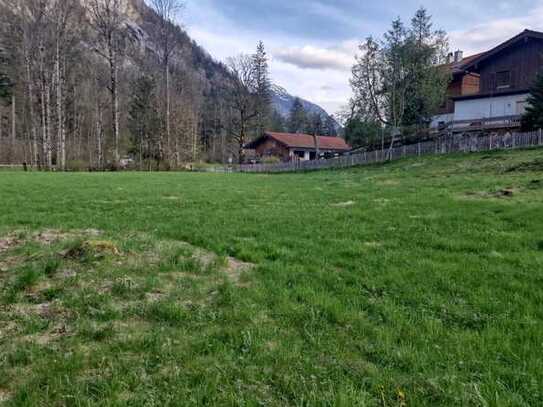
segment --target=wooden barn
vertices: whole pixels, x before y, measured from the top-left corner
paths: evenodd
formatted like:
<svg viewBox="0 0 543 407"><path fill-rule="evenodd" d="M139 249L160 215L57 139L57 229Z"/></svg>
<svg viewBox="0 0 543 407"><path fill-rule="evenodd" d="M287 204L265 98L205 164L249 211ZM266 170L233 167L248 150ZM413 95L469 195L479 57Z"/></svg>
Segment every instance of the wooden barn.
<svg viewBox="0 0 543 407"><path fill-rule="evenodd" d="M259 138L244 146L248 150L254 150L256 157L261 158L272 157L276 157L283 161L303 160L304 161L317 159L322 157L326 157L344 154L352 149L342 138L337 137L314 136L306 134L278 133L268 132Z"/></svg>

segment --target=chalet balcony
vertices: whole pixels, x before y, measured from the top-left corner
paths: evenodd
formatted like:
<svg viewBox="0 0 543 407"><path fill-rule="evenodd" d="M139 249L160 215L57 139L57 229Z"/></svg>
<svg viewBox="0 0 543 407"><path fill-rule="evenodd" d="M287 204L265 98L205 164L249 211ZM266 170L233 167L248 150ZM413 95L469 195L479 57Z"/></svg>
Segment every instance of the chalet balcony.
<svg viewBox="0 0 543 407"><path fill-rule="evenodd" d="M521 126L522 115L513 115L511 116L502 116L490 118L477 119L461 120L452 121L447 123L443 123L436 129L434 129L433 133L453 132L454 133L500 130L518 130Z"/></svg>

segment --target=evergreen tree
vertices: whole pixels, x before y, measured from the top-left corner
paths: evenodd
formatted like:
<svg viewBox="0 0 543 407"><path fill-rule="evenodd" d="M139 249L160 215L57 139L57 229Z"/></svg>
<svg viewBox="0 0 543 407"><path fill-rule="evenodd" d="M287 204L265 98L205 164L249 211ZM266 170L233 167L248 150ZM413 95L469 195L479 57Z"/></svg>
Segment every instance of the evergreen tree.
<svg viewBox="0 0 543 407"><path fill-rule="evenodd" d="M308 119L306 128L304 132L311 135L316 135L320 136L323 135L324 131L324 122L323 124L322 116L318 113L314 113L309 115L309 119Z"/></svg>
<svg viewBox="0 0 543 407"><path fill-rule="evenodd" d="M543 129L543 74L540 74L537 79L535 84L532 88L529 96L527 100L527 105L526 112L522 118L522 126L523 130L528 131Z"/></svg>
<svg viewBox="0 0 543 407"><path fill-rule="evenodd" d="M445 33L441 30L433 30L431 19L425 8L420 8L414 16L409 27L405 26L399 18L393 21L391 29L384 35L384 41L379 41L370 37L360 47L361 55L357 57L357 62L353 68L353 77L351 81L354 97L351 102L351 108L359 117L363 117L369 121L378 121L387 127L395 129L409 126L426 127L445 98L450 75L438 65L443 63L448 52L448 44Z"/></svg>
<svg viewBox="0 0 543 407"><path fill-rule="evenodd" d="M380 144L382 128L378 122L372 121L366 121L354 116L348 120L345 127L345 138L348 144L355 148L372 146Z"/></svg>
<svg viewBox="0 0 543 407"><path fill-rule="evenodd" d="M156 82L151 76L141 76L132 83L132 87L133 91L129 107L128 127L130 131L133 147L131 152L137 154L141 166L144 160L160 160L160 138L159 134L160 128L160 118L156 101Z"/></svg>
<svg viewBox="0 0 543 407"><path fill-rule="evenodd" d="M332 137L337 137L338 133L337 132L337 125L335 120L333 116L327 116L324 126L324 135Z"/></svg>
<svg viewBox="0 0 543 407"><path fill-rule="evenodd" d="M445 33L440 30L433 30L433 25L430 16L425 8L420 8L413 17L404 47L406 52L408 62L407 69L408 73L407 100L403 125L410 126L424 127L428 124L445 97L447 87L450 77L438 65L445 61L448 45Z"/></svg>
<svg viewBox="0 0 543 407"><path fill-rule="evenodd" d="M287 127L290 133L302 133L306 130L307 124L307 114L300 98L295 98L295 99L290 111Z"/></svg>
<svg viewBox="0 0 543 407"><path fill-rule="evenodd" d="M273 109L270 118L270 124L269 129L274 132L284 132L286 131L285 124L285 120L277 110Z"/></svg>
<svg viewBox="0 0 543 407"><path fill-rule="evenodd" d="M257 137L261 136L265 131L267 126L269 125L271 113L271 101L272 97L271 84L269 73L268 59L263 42L259 41L256 52L253 56L253 72L257 98L257 106L258 112L256 120L256 127Z"/></svg>

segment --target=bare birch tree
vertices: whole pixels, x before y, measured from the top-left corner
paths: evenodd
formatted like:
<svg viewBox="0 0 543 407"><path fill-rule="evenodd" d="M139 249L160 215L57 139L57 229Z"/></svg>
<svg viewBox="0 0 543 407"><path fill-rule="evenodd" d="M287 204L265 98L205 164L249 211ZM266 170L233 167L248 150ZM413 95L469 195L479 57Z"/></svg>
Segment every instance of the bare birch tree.
<svg viewBox="0 0 543 407"><path fill-rule="evenodd" d="M110 93L111 103L112 129L114 146L114 164L118 167L120 160L120 151L119 96L119 91L118 74L124 38L123 31L123 20L121 12L121 0L89 0L89 8L91 15L91 23L97 35L98 45L94 50L106 60L109 66L110 83L108 89Z"/></svg>
<svg viewBox="0 0 543 407"><path fill-rule="evenodd" d="M153 9L159 18L159 23L157 35L158 44L160 52L160 56L163 73L165 102L165 133L166 139L164 143L160 143L163 150L159 152L162 156L166 155L166 160L171 161L171 141L172 137L171 132L171 116L170 61L175 49L178 44L175 40L175 36L177 28L175 24L175 20L183 8L185 3L181 0L150 0L150 4Z"/></svg>
<svg viewBox="0 0 543 407"><path fill-rule="evenodd" d="M231 126L232 136L237 145L238 161L241 165L245 161L244 147L247 142L251 129L253 129L255 118L258 116L259 110L257 88L257 84L255 80L253 58L247 55L242 55L229 59L227 64L232 77L228 94L229 105L232 110Z"/></svg>

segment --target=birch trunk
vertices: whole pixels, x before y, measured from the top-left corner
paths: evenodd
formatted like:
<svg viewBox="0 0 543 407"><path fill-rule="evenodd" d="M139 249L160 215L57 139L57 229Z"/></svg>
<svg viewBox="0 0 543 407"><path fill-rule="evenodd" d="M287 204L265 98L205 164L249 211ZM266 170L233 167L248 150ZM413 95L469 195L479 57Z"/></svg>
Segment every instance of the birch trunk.
<svg viewBox="0 0 543 407"><path fill-rule="evenodd" d="M97 165L99 170L103 170L103 162L102 139L103 130L102 121L102 111L98 103L97 105L96 126L96 132L97 154Z"/></svg>
<svg viewBox="0 0 543 407"><path fill-rule="evenodd" d="M28 56L25 51L25 59L26 71L28 107L30 130L30 134L32 146L32 155L31 162L32 166L38 166L39 162L39 156L37 135L36 128L34 108L34 98L31 71L30 60Z"/></svg>
<svg viewBox="0 0 543 407"><path fill-rule="evenodd" d="M62 80L60 61L60 47L57 40L56 49L56 60L55 65L56 81L56 97L57 119L57 136L58 144L57 165L61 171L66 171L66 145L63 114L63 103Z"/></svg>
<svg viewBox="0 0 543 407"><path fill-rule="evenodd" d="M47 156L46 154L47 162L47 166L50 171L53 167L52 163L53 149L53 144L51 138L51 89L48 84L44 84L45 88L45 97L46 95L45 109L46 119L45 117L46 129L45 129L47 136Z"/></svg>
<svg viewBox="0 0 543 407"><path fill-rule="evenodd" d="M47 163L48 137L47 130L46 115L45 98L46 100L43 80L40 86L40 97L41 101L40 105L41 111L41 126L42 148L42 156L43 166L48 170Z"/></svg>
<svg viewBox="0 0 543 407"><path fill-rule="evenodd" d="M16 116L16 100L15 95L11 95L11 125L12 125L11 130L11 134L12 144L15 144L16 140L16 132L17 128L16 123L17 125Z"/></svg>
<svg viewBox="0 0 543 407"><path fill-rule="evenodd" d="M166 96L166 156L169 163L171 159L170 154L171 147L170 142L171 144L171 125L170 121L171 115L171 106L170 85L170 81L169 62L170 61L166 60L165 67L165 82L166 90L165 88Z"/></svg>
<svg viewBox="0 0 543 407"><path fill-rule="evenodd" d="M118 78L117 55L113 42L114 41L111 37L108 49L109 55L110 73L111 87L110 91L111 95L113 136L114 140L114 162L115 166L118 166L120 161L119 146L119 112L118 89Z"/></svg>

